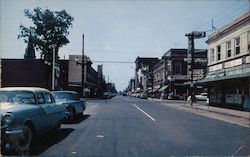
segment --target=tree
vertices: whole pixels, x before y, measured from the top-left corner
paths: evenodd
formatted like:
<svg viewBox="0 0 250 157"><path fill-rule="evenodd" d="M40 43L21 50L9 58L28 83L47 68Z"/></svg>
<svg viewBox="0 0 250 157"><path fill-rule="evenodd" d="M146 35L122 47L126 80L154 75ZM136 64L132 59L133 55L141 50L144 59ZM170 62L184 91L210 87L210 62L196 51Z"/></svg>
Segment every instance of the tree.
<svg viewBox="0 0 250 157"><path fill-rule="evenodd" d="M28 41L29 36L33 42L35 49L41 52L41 58L43 58L47 61L51 61L52 59L52 54L53 50L51 46L52 44L56 44L56 49L55 47L57 59L59 58L58 56L58 52L59 48L69 43L69 41L66 37L70 34L68 30L70 26L72 29L72 21L75 19L69 15L65 10L59 11L52 11L48 9L44 10L40 9L42 8L36 7L38 8L35 8L33 12L32 12L27 9L24 10L24 12L25 16L32 20L32 21L34 25L29 27L26 27L22 25L20 25L20 34L18 35L18 39L23 38L26 44Z"/></svg>

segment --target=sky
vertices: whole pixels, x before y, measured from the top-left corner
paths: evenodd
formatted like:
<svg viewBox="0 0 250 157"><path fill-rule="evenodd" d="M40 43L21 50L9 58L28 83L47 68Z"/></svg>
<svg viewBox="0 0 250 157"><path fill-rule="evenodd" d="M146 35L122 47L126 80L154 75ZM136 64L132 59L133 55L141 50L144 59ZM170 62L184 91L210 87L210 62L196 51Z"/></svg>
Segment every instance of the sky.
<svg viewBox="0 0 250 157"><path fill-rule="evenodd" d="M128 85L129 80L135 76L135 61L138 56L143 57L157 57L160 59L163 54L172 48L187 48L188 41L184 34L194 31L205 31L210 35L213 21L214 27L219 28L228 23L250 9L249 0L174 0L92 0L94 1L86 0L0 0L0 54L1 58L23 58L27 46L22 39L16 39L20 31L19 26L22 24L26 26L31 26L32 22L24 15L24 9L32 10L37 7L54 11L59 11L64 9L74 18L73 27L69 29L69 34L68 38L70 43L59 49L59 55L61 59L68 59L69 55L82 55L82 33L85 37L85 54L90 57L93 63L93 67L95 70L98 64L103 64L103 72L107 81L115 83L117 90L124 90ZM207 48L205 41L207 38L195 40L195 48ZM98 62L98 61L129 62L129 63ZM36 57L40 58L40 52L36 52Z"/></svg>

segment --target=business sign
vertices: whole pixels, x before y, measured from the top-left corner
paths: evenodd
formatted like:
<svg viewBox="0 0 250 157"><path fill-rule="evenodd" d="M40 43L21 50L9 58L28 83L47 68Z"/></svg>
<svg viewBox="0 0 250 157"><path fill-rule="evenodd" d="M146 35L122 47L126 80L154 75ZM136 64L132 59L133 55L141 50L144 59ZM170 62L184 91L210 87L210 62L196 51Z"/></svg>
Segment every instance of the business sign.
<svg viewBox="0 0 250 157"><path fill-rule="evenodd" d="M209 69L210 72L220 70L222 69L222 64L216 64L218 65L210 66Z"/></svg>
<svg viewBox="0 0 250 157"><path fill-rule="evenodd" d="M188 78L188 76L186 75L173 75L173 80L187 80Z"/></svg>
<svg viewBox="0 0 250 157"><path fill-rule="evenodd" d="M208 59L207 61L207 58L198 58L194 59L194 62L199 63L207 63Z"/></svg>
<svg viewBox="0 0 250 157"><path fill-rule="evenodd" d="M241 58L234 60L226 62L225 61L224 67L227 68L228 68L240 65L242 64L242 58Z"/></svg>

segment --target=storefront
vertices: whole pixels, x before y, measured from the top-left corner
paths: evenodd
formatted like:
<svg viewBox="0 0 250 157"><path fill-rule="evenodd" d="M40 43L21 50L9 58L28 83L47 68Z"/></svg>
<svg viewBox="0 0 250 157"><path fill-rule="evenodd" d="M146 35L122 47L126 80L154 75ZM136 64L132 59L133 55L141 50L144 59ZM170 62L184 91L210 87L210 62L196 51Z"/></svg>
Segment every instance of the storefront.
<svg viewBox="0 0 250 157"><path fill-rule="evenodd" d="M232 77L228 77L223 79L212 79L204 81L203 79L202 83L203 82L207 85L208 89L209 99L209 105L212 106L224 107L227 108L240 110L244 110L244 109L243 105L246 98L250 99L249 98L250 94L250 74L246 75L241 75Z"/></svg>

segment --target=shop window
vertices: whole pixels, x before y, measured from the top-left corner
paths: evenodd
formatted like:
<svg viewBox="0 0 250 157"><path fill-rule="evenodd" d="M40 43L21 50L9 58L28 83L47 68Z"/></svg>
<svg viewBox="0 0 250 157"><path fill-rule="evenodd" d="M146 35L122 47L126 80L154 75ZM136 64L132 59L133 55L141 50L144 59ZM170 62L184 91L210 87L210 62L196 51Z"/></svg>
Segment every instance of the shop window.
<svg viewBox="0 0 250 157"><path fill-rule="evenodd" d="M210 63L214 62L214 57L215 59L214 52L214 48L210 49Z"/></svg>
<svg viewBox="0 0 250 157"><path fill-rule="evenodd" d="M238 38L235 38L235 53L236 55L240 54L240 37L236 37Z"/></svg>
<svg viewBox="0 0 250 157"><path fill-rule="evenodd" d="M226 90L225 99L226 103L231 104L239 105L242 104L242 96L241 92L242 93L241 89L234 86L235 87L229 86L231 87L227 87Z"/></svg>
<svg viewBox="0 0 250 157"><path fill-rule="evenodd" d="M222 98L222 94L220 93L222 93L221 89L215 88L217 87L212 87L210 93L210 101L213 103L221 103Z"/></svg>
<svg viewBox="0 0 250 157"><path fill-rule="evenodd" d="M221 46L219 44L217 47L217 59L218 61L221 60Z"/></svg>
<svg viewBox="0 0 250 157"><path fill-rule="evenodd" d="M229 41L226 43L227 47L227 56L228 58L231 57L231 41Z"/></svg>

